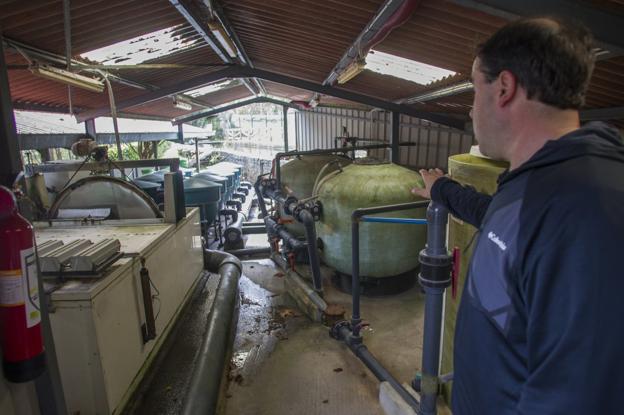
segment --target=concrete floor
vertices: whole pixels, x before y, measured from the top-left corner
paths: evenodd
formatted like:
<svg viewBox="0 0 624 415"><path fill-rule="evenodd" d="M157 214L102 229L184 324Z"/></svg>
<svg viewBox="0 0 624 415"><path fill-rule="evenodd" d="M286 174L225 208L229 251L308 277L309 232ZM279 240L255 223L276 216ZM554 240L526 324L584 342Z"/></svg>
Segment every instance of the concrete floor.
<svg viewBox="0 0 624 415"><path fill-rule="evenodd" d="M234 343L229 382L220 415L344 414L373 415L384 414L378 402L378 381L368 370L344 345L329 337L327 327L312 322L298 310L284 288L284 274L270 259L244 261L244 276L241 281L242 300L237 334ZM416 286L401 294L380 298L362 298L361 315L371 325L364 333L365 344L384 366L401 382L409 383L420 367L424 297ZM324 291L327 302L343 305L350 317L351 296L335 289L329 282L330 271L325 269ZM439 413L449 413L445 407Z"/></svg>
<svg viewBox="0 0 624 415"><path fill-rule="evenodd" d="M284 272L269 259L243 260L244 272L240 282L241 304L236 336L234 341L228 381L219 406L219 415L278 415L337 414L380 415L384 413L379 404L379 383L369 370L342 344L328 335L329 328L310 321L296 306L284 287ZM188 306L133 401L123 414L180 414L195 359L204 333L206 320L218 281L218 275L206 275L199 284ZM376 298L362 297L361 317L371 325L363 331L364 343L383 365L402 383L409 383L421 367L424 297L415 285L409 290L397 295ZM351 314L351 296L336 289L330 282L331 270L323 266L325 299L328 303L342 305L348 318ZM249 235L247 247L266 245L266 235ZM439 414L450 414L447 408L441 407ZM301 265L301 273L306 274L307 266Z"/></svg>

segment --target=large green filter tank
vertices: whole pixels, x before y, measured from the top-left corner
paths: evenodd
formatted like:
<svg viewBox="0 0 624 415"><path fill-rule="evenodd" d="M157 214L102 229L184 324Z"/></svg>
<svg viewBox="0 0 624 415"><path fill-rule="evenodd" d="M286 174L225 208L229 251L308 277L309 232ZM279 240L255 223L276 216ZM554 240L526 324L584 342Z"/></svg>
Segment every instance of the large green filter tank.
<svg viewBox="0 0 624 415"><path fill-rule="evenodd" d="M317 224L317 233L322 242L322 258L325 263L341 273L350 275L352 269L351 254L351 216L354 209L411 202L423 200L410 192L413 187L423 187L423 181L418 173L395 164L374 162L363 160L344 167L342 171L326 177L319 186L318 192L323 211L321 219ZM398 276L414 269L419 265L418 254L424 247L426 240L426 227L422 225L414 225L375 223L361 223L360 228L360 272L362 280ZM385 213L377 216L411 218L424 218L426 209L418 209Z"/></svg>
<svg viewBox="0 0 624 415"><path fill-rule="evenodd" d="M282 166L280 175L282 188L285 193L298 199L304 199L313 195L315 182L330 174L351 163L351 159L341 155L306 155L299 156L289 161ZM285 214L280 206L280 215L286 223L286 227L293 235L301 237L305 236L304 226L296 221L290 216Z"/></svg>
<svg viewBox="0 0 624 415"><path fill-rule="evenodd" d="M449 221L448 244L450 250L457 246L461 251L460 272L458 280L456 298L452 297L452 290L448 289L446 293L445 304L443 337L441 373L450 373L453 369L453 346L456 317L469 263L472 253L472 246L470 245L476 230L472 225L465 223L450 215ZM507 162L496 161L468 154L461 154L449 157L449 173L453 179L463 184L473 186L478 191L493 194L497 187L497 178L508 166ZM443 385L445 398L450 404L452 382Z"/></svg>

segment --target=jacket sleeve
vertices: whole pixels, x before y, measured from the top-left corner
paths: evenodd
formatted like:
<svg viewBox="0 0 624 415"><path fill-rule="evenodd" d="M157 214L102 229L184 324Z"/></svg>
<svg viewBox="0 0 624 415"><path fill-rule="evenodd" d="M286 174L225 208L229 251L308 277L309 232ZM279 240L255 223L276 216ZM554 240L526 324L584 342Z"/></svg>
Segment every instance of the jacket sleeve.
<svg viewBox="0 0 624 415"><path fill-rule="evenodd" d="M463 186L457 182L447 177L443 177L435 181L431 189L431 197L433 201L440 203L447 207L450 213L461 220L479 228L492 199L492 196L483 193L477 192L474 188Z"/></svg>
<svg viewBox="0 0 624 415"><path fill-rule="evenodd" d="M620 413L624 402L624 360L622 356L624 349L624 303L622 299L624 284L621 262L624 239L624 224L618 204L584 195L573 200L565 201L544 215L532 215L531 233L527 236L525 256L519 271L519 289L526 313L527 380L521 390L517 413L521 415L578 413L593 414Z"/></svg>

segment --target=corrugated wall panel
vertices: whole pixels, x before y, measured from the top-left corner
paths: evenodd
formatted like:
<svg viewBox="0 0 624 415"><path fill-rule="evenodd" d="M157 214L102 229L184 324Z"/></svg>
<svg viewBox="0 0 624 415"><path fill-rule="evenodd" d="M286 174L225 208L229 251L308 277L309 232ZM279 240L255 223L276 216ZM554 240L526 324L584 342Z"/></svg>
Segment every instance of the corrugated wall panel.
<svg viewBox="0 0 624 415"><path fill-rule="evenodd" d="M317 108L309 111L296 111L295 118L296 142L298 150L326 149L334 147L334 138L342 135L344 126L350 135L370 141L361 141L361 145L374 144L380 141L389 143L391 131L391 114L384 111L367 111L338 108ZM414 146L402 146L399 159L401 164L416 169L438 167L447 169L447 160L450 155L468 152L474 140L471 134L412 117L401 115L400 120L400 141L414 143ZM389 150L370 150L369 156L381 159L388 159Z"/></svg>

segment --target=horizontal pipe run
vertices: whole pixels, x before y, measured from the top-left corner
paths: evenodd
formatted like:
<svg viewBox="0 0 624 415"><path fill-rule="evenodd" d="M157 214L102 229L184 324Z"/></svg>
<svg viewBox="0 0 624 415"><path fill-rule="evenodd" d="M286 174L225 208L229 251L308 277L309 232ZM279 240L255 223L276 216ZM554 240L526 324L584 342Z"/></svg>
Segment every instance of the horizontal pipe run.
<svg viewBox="0 0 624 415"><path fill-rule="evenodd" d="M271 236L276 236L280 238L287 247L294 251L298 251L306 248L306 243L300 240L286 230L286 228L282 225L279 224L272 218L268 216L264 218L267 229L267 233Z"/></svg>
<svg viewBox="0 0 624 415"><path fill-rule="evenodd" d="M352 313L351 322L353 329L353 335L359 336L360 325L361 321L360 312L360 260L359 237L359 224L363 217L373 214L406 210L425 207L429 205L430 201L419 201L399 204L362 208L357 209L352 212L352 234L351 232L352 250L351 252L352 256Z"/></svg>
<svg viewBox="0 0 624 415"><path fill-rule="evenodd" d="M263 226L253 227L244 227L243 226L242 231L244 235L255 234L261 234L266 233L266 228L263 224Z"/></svg>
<svg viewBox="0 0 624 415"><path fill-rule="evenodd" d="M204 250L204 268L210 272L218 272L221 277L208 319L206 333L196 361L185 400L182 414L186 415L215 413L227 358L227 350L232 337L238 303L239 293L238 285L243 266L236 257L221 251Z"/></svg>
<svg viewBox="0 0 624 415"><path fill-rule="evenodd" d="M367 347L358 341L353 341L351 332L348 327L344 326L338 330L339 340L343 341L349 348L366 366L380 382L387 381L397 392L405 402L417 412L420 406L418 401L408 392L404 389L397 379L392 376L370 352Z"/></svg>
<svg viewBox="0 0 624 415"><path fill-rule="evenodd" d="M272 252L271 251L270 247L260 247L256 248L247 248L228 251L228 253L237 257L245 256L260 255L268 255Z"/></svg>
<svg viewBox="0 0 624 415"><path fill-rule="evenodd" d="M384 213L394 211L399 211L427 207L431 201L426 200L426 201L413 202L391 205L380 206L365 208L360 208L353 211L352 215L352 219L357 220L366 215L370 215L380 213Z"/></svg>
<svg viewBox="0 0 624 415"><path fill-rule="evenodd" d="M365 216L360 218L360 222L381 223L388 223L403 224L424 225L428 224L426 219L399 218L383 217L373 217Z"/></svg>

